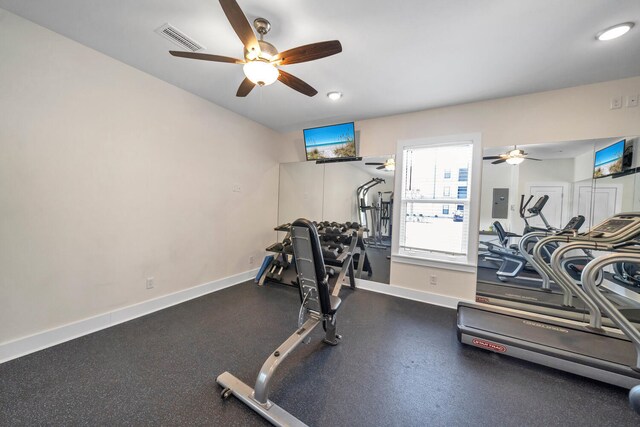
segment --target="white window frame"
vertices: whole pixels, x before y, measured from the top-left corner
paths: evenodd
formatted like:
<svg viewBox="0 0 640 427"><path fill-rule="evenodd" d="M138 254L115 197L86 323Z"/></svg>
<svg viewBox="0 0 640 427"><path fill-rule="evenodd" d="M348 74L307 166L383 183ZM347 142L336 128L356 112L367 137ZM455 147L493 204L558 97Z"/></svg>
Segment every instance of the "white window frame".
<svg viewBox="0 0 640 427"><path fill-rule="evenodd" d="M477 265L479 219L482 158L482 145L480 133L465 134L433 137L398 141L396 153L396 168L394 193L398 202L393 214L394 228L399 232L394 232L392 238L392 253L391 260L396 262L470 272L475 272ZM462 143L472 143L472 151L471 170L468 175L467 188L469 202L468 206L469 212L465 212L468 217L468 239L467 256L433 252L426 255L408 255L399 253L401 210L402 201L403 163L403 152L414 147L437 147L458 145Z"/></svg>

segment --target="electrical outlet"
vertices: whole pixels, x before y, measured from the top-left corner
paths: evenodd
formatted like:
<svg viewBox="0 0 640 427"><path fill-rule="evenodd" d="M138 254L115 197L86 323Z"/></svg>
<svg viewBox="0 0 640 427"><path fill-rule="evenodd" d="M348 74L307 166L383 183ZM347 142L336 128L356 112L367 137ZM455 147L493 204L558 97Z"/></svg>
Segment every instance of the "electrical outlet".
<svg viewBox="0 0 640 427"><path fill-rule="evenodd" d="M638 106L638 102L639 94L633 94L635 95L631 95L627 96L626 105L626 107L630 107L629 108Z"/></svg>
<svg viewBox="0 0 640 427"><path fill-rule="evenodd" d="M435 286L437 285L437 276L435 275L430 275L430 279L429 281L430 285Z"/></svg>
<svg viewBox="0 0 640 427"><path fill-rule="evenodd" d="M250 256L249 259L249 264L252 265L254 264L255 260L254 256Z"/></svg>
<svg viewBox="0 0 640 427"><path fill-rule="evenodd" d="M611 98L610 107L610 109L620 109L622 106L622 96L619 96Z"/></svg>
<svg viewBox="0 0 640 427"><path fill-rule="evenodd" d="M241 185L239 184L234 184L232 188L232 191L235 192L240 193L241 191Z"/></svg>
<svg viewBox="0 0 640 427"><path fill-rule="evenodd" d="M148 277L146 280L146 289L153 289L154 287L154 278L152 277Z"/></svg>

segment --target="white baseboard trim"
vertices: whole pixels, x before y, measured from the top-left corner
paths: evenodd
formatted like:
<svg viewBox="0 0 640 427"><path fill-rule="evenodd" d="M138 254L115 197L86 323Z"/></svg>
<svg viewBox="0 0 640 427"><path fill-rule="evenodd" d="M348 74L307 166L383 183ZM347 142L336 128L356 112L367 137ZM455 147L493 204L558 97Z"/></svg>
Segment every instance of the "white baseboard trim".
<svg viewBox="0 0 640 427"><path fill-rule="evenodd" d="M471 301L469 300L443 295L424 292L413 289L360 279L356 279L356 286L359 288L375 292L397 297L421 302L444 307L454 309L456 309L459 301Z"/></svg>
<svg viewBox="0 0 640 427"><path fill-rule="evenodd" d="M247 271L152 299L68 324L14 340L0 344L0 363L2 363L82 336L125 322L157 311L243 282L255 277L258 269Z"/></svg>

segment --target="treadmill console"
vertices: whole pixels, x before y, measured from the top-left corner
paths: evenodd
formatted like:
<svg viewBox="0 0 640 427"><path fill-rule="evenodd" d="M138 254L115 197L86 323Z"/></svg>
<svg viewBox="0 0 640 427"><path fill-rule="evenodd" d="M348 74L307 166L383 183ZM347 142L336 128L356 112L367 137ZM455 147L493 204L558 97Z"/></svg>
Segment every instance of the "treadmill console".
<svg viewBox="0 0 640 427"><path fill-rule="evenodd" d="M606 221L594 229L593 231L607 233L615 233L622 229L633 222L633 220L611 219Z"/></svg>
<svg viewBox="0 0 640 427"><path fill-rule="evenodd" d="M599 224L589 232L588 232L586 237L598 239L606 239L613 238L622 233L632 232L635 229L637 234L640 234L640 215L636 214L620 214L606 220Z"/></svg>

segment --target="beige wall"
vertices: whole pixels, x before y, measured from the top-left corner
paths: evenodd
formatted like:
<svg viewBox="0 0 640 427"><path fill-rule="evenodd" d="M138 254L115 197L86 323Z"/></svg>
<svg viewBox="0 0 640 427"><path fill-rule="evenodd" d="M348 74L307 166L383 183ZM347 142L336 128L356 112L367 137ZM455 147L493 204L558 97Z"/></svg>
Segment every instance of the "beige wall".
<svg viewBox="0 0 640 427"><path fill-rule="evenodd" d="M493 147L560 141L609 137L613 135L634 135L640 133L640 108L609 109L611 97L636 93L640 93L640 77L527 95L507 98L360 121L355 124L360 133L361 156L376 156L395 151L398 140L413 139L436 136L481 132L484 147ZM392 284L456 298L473 299L475 291L475 275L427 267L418 267L392 262L391 277ZM282 161L299 161L304 159L302 136L301 132L294 132L287 135L288 146L283 147ZM442 276L435 287L425 283L424 278L432 274Z"/></svg>
<svg viewBox="0 0 640 427"><path fill-rule="evenodd" d="M280 224L290 222L302 217L317 221L358 222L358 212L356 208L356 188L374 177L364 170L349 163L343 162L320 164L305 162L284 163L280 165L278 220ZM377 191L388 191L393 189L393 177L385 177L386 183L375 186L368 194L368 204L377 196ZM389 198L386 194L385 201Z"/></svg>
<svg viewBox="0 0 640 427"><path fill-rule="evenodd" d="M370 180L372 176L363 170L348 163L337 162L339 163L329 163L324 165L325 172L324 183L323 212L323 220L341 222L359 222L356 207L356 188ZM370 191L377 191L383 187L377 186Z"/></svg>
<svg viewBox="0 0 640 427"><path fill-rule="evenodd" d="M272 229L277 216L278 146L282 139L277 133L99 53L0 9L0 343L258 267L248 263L252 254L258 265L264 249L276 237ZM145 278L155 276L155 289L145 289ZM241 184L241 192L232 192L232 185Z"/></svg>
<svg viewBox="0 0 640 427"><path fill-rule="evenodd" d="M323 210L324 176L324 165L316 165L315 162L294 162L280 165L278 204L278 224L290 223L299 218L307 218L312 220L321 221Z"/></svg>

